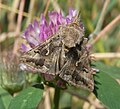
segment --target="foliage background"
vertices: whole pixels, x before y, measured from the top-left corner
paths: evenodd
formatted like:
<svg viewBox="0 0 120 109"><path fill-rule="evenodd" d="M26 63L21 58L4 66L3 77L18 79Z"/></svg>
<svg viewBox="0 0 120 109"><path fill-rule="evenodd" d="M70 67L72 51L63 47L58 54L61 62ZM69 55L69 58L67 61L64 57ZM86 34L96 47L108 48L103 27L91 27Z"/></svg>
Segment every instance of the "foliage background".
<svg viewBox="0 0 120 109"><path fill-rule="evenodd" d="M47 18L47 13L50 11L54 10L59 11L60 9L63 14L67 15L69 8L71 7L80 11L81 15L81 18L85 26L85 36L88 37L95 29L99 19L100 18L103 7L105 1L109 1L107 9L105 11L106 13L101 30L103 29L115 18L119 15L120 16L120 0L0 0L0 55L1 59L0 64L0 82L2 87L0 91L0 93L4 93L8 95L9 96L0 96L1 98L3 97L2 101L0 101L0 109L7 109L9 105L9 103L13 96L14 96L21 90L29 86L34 85L34 83L38 82L40 78L37 77L37 75L29 74L24 73L26 72L21 72L16 68L19 66L15 66L19 63L18 57L20 56L19 52L21 41L22 43L21 35L24 30L35 18L39 20L40 19L39 17L42 12ZM113 76L111 77L113 78L119 82L120 76L119 72L120 62L120 52L119 54L120 48L120 18L119 16L119 20L117 24L100 38L93 46L92 52L95 56L97 61L101 61L108 66L97 64L99 69L103 71L108 71L106 72ZM100 104L99 100L92 94L89 93L85 91L81 91L79 95L85 95L85 98L80 97L80 99L77 98L72 96L67 93L63 93L61 96L60 103L60 108L63 108L68 107L67 109L71 108L78 109L82 108L85 109L91 109L98 108L99 106L104 109L104 106ZM50 99L54 98L53 97L54 90L51 88L46 88L43 102L44 101L49 97ZM44 107L49 109L49 105L51 105L51 99L46 102L39 104L38 108L40 108L42 104L47 103L48 107ZM14 109L15 107L10 106L9 109ZM107 80L108 79L104 78L103 81ZM114 66L116 66L111 68L110 65ZM116 89L116 94L118 90L120 89ZM36 101L40 100L41 99L36 99ZM86 100L90 99L90 101L89 102ZM113 98L111 99L115 99L113 94ZM27 108L23 106L24 108L28 109ZM116 108L113 105L114 109ZM4 91L7 90L8 92ZM112 81L111 78L110 81ZM106 90L107 92L107 87ZM11 95L8 94L10 93ZM71 105L72 102L72 107ZM118 108L117 106L116 109Z"/></svg>

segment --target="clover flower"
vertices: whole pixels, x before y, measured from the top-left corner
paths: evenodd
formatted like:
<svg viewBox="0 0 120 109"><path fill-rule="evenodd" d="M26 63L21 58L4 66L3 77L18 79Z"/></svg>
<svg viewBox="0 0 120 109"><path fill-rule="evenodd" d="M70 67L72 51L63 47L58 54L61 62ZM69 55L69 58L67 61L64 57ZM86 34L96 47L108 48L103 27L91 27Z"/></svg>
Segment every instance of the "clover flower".
<svg viewBox="0 0 120 109"><path fill-rule="evenodd" d="M49 21L48 23L44 16L42 13L40 20L41 21L34 20L34 22L29 25L26 29L23 34L23 38L26 40L29 45L29 47L24 44L21 45L22 51L24 52L28 51L32 48L33 48L38 45L42 43L44 41L49 37L56 33L59 27L59 25L66 25L72 23L74 21L75 17L78 13L76 10L70 9L69 8L69 13L66 17L61 14L61 12L59 12L53 11L48 13Z"/></svg>
<svg viewBox="0 0 120 109"><path fill-rule="evenodd" d="M24 44L23 43L21 47L23 52L26 52L38 45L39 45L45 41L47 39L53 35L58 31L60 25L61 26L65 26L74 22L78 13L76 10L70 9L69 10L69 14L67 16L63 16L61 12L59 12L53 11L48 13L49 21L46 20L43 14L41 16L40 21L34 20L33 23L30 24L26 29L23 34L23 37L27 42L29 46L28 46ZM41 75L44 79L46 81L52 81L54 78L54 76L47 73L41 73ZM62 81L59 77L56 81L55 79L56 82L54 82L57 86L66 88L66 82ZM21 69L26 70L30 70L34 71L34 68L30 69L32 68L28 68L23 64L21 64ZM79 22L79 28L83 30L81 31L84 31L84 27L82 23L83 22Z"/></svg>

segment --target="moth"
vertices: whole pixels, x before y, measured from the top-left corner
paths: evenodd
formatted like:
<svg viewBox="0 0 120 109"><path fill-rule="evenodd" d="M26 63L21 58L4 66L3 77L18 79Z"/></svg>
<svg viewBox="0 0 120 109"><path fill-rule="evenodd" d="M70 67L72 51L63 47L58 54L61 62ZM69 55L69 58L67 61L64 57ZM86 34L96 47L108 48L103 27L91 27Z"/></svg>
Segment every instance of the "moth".
<svg viewBox="0 0 120 109"><path fill-rule="evenodd" d="M72 23L64 26L60 26L57 32L41 44L37 46L29 51L23 54L20 59L21 63L22 63L28 67L28 69L32 70L32 71L47 75L52 75L52 79L54 79L57 77L61 78L61 79L67 83L72 85L76 87L81 87L86 88L91 91L93 91L94 88L93 71L90 65L91 61L90 54L89 56L89 51L86 46L88 39L84 37L84 31L80 26L80 22L77 20Z"/></svg>

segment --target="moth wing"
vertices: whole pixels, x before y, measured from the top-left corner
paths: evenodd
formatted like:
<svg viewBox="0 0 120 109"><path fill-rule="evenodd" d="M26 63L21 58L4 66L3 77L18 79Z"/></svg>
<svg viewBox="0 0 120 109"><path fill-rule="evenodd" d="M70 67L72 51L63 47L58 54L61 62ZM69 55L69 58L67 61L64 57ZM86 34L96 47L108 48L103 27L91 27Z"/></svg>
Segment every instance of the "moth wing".
<svg viewBox="0 0 120 109"><path fill-rule="evenodd" d="M94 83L92 71L87 72L83 70L77 69L76 64L72 59L71 59L67 61L61 70L59 74L60 78L61 78L65 81L69 83L67 84L70 84L76 87L81 87L85 89L89 89L87 90L93 91L94 87Z"/></svg>
<svg viewBox="0 0 120 109"><path fill-rule="evenodd" d="M61 37L60 37L57 35L54 36L50 38L40 45L39 45L27 52L21 56L20 61L30 69L30 71L36 72L49 74L56 75L58 72L60 64L59 59L61 55L62 45L62 41Z"/></svg>

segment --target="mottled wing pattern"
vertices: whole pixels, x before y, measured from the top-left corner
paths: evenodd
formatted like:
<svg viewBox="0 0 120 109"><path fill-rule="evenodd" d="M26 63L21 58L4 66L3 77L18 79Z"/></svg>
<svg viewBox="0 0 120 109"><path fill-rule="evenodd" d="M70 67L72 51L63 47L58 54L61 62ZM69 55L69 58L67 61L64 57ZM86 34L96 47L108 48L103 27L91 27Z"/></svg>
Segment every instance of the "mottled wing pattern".
<svg viewBox="0 0 120 109"><path fill-rule="evenodd" d="M93 76L92 72L93 73L91 68L89 69L85 69L87 68L80 69L80 66L77 66L76 68L75 62L72 61L74 60L68 60L64 66L61 70L59 75L60 77L61 78L65 81L69 83L70 84L71 84L76 87L80 87L87 88L89 90L93 91L94 87L94 83Z"/></svg>
<svg viewBox="0 0 120 109"><path fill-rule="evenodd" d="M49 75L53 75L55 79L55 77L59 77L68 83L78 87L83 87L88 89L89 90L93 91L94 87L93 72L91 67L90 66L90 60L89 52L86 47L87 42L87 38L84 38L83 33L79 27L78 29L78 25L77 25L73 23L73 24L62 27L57 31L57 33L52 36L40 45L36 47L24 54L21 58L21 62L27 66L32 71L38 72L41 74Z"/></svg>
<svg viewBox="0 0 120 109"><path fill-rule="evenodd" d="M55 35L36 47L27 52L28 53L23 54L21 58L20 59L21 62L25 65L32 71L34 72L45 73L53 75L57 75L57 74L60 69L60 68L62 65L61 58L64 59L60 56L64 56L61 54L63 54L62 45L62 41L61 37L58 36L60 35L55 34L57 35Z"/></svg>
<svg viewBox="0 0 120 109"><path fill-rule="evenodd" d="M61 78L65 81L69 83L70 84L71 84L76 87L80 87L87 88L89 90L93 91L94 87L93 72L93 71L90 65L91 62L90 61L89 51L87 50L85 45L86 43L86 38L83 38L82 42L80 44L75 47L71 48L67 54L66 55L66 62L60 71L59 76Z"/></svg>

